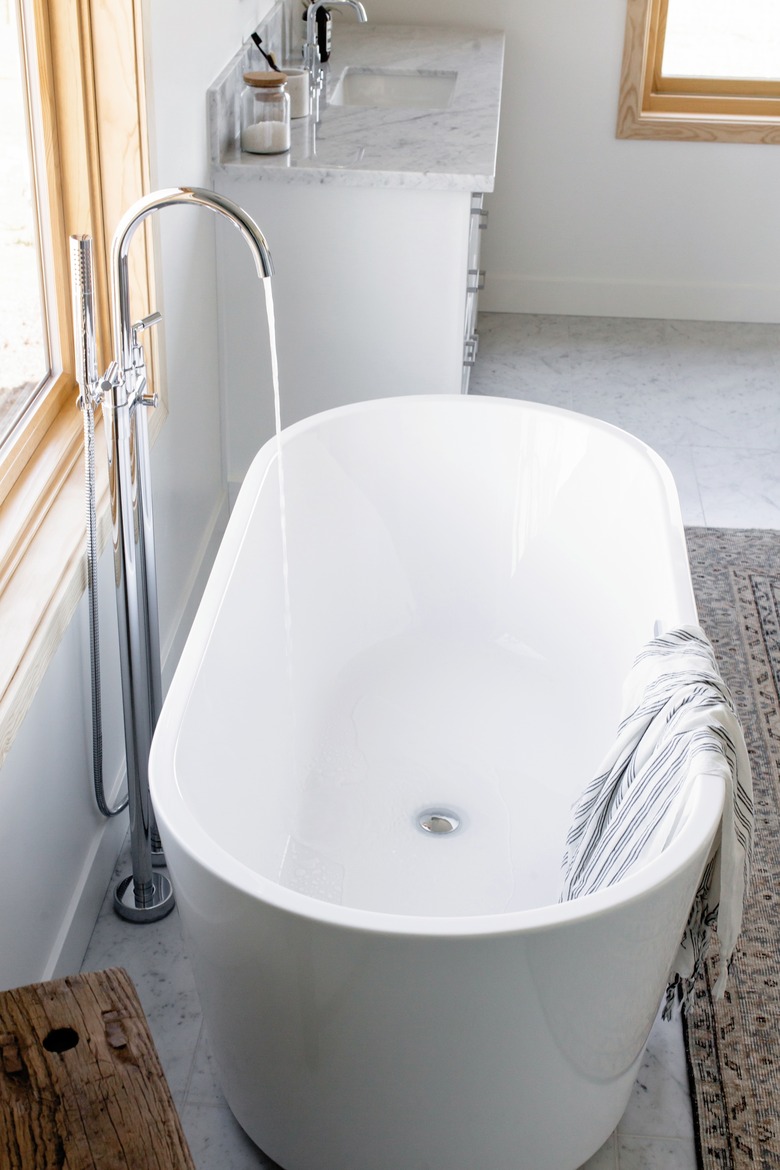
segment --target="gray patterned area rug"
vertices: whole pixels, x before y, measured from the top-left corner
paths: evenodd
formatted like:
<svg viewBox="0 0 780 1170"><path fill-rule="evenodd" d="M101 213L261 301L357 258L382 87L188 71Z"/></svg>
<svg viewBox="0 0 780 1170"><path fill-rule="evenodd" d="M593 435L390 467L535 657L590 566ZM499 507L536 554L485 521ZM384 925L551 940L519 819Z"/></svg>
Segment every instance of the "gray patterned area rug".
<svg viewBox="0 0 780 1170"><path fill-rule="evenodd" d="M720 670L732 691L742 722L752 767L756 821L752 882L739 946L724 999L716 1002L711 994L717 972L711 959L696 989L695 1005L684 1026L700 1170L779 1170L780 1154L780 531L692 528L687 530L690 561L700 623L715 648Z"/></svg>

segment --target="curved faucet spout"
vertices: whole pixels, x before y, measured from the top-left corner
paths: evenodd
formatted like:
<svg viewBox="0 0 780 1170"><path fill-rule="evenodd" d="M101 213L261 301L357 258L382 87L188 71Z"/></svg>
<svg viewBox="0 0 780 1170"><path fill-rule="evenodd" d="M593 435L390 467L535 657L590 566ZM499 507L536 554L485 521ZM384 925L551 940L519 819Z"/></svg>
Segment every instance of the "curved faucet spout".
<svg viewBox="0 0 780 1170"><path fill-rule="evenodd" d="M306 15L306 37L303 56L305 69L309 72L310 84L310 97L315 125L319 120L319 96L322 85L321 64L317 30L317 16L320 9L327 5L327 9L336 8L350 9L354 12L359 22L364 23L368 21L366 11L360 0L314 0L308 7Z"/></svg>
<svg viewBox="0 0 780 1170"><path fill-rule="evenodd" d="M368 19L364 5L358 0L314 0L307 10L307 42L314 44L316 39L316 18L318 10L325 5L329 8L349 8L354 11L359 22L365 23Z"/></svg>
<svg viewBox="0 0 780 1170"><path fill-rule="evenodd" d="M129 298L128 255L130 245L137 227L153 212L175 205L193 205L206 207L228 219L241 233L253 254L258 274L261 279L270 277L274 271L271 254L263 234L252 218L233 201L212 191L193 187L177 187L157 191L143 197L130 207L118 224L112 241L110 266L114 353L120 379L131 368L133 342Z"/></svg>

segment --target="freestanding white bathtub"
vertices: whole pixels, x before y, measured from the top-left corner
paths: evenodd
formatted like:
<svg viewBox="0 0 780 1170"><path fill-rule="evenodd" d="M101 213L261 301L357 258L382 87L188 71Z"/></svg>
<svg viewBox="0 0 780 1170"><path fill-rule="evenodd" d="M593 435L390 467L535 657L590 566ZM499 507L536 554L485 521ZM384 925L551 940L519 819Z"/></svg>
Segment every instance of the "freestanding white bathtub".
<svg viewBox="0 0 780 1170"><path fill-rule="evenodd" d="M571 802L589 779L617 729L622 679L658 621L666 628L696 619L679 510L671 477L656 455L630 436L576 414L509 400L440 396L383 400L342 408L300 422L263 447L246 478L160 719L151 757L152 792L224 1092L240 1124L267 1154L290 1170L574 1170L604 1142L623 1113L720 815L723 791L694 782L678 833L664 853L619 885L569 904L557 904L559 868Z"/></svg>

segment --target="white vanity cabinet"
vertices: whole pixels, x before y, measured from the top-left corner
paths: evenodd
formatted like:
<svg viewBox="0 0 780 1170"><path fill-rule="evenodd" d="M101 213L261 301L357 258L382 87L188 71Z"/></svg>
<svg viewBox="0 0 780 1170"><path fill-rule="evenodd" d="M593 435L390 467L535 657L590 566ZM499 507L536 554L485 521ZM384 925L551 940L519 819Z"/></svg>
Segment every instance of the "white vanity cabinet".
<svg viewBox="0 0 780 1170"><path fill-rule="evenodd" d="M458 393L465 389L476 322L476 285L471 194L463 192L380 190L224 182L216 189L236 201L255 219L268 239L276 271L272 283L281 388L281 415L284 426L333 405L406 393ZM220 302L225 383L229 388L228 419L230 438L231 475L242 475L255 451L273 427L272 398L268 381L268 342L263 321L262 292L242 241L222 231L218 261L223 273ZM258 403L259 382L266 386Z"/></svg>
<svg viewBox="0 0 780 1170"><path fill-rule="evenodd" d="M316 129L308 118L292 122L292 150L284 156L245 155L239 149L234 117L242 63L235 63L216 81L209 94L213 186L248 211L266 236L276 269L272 281L281 389L281 421L284 426L322 410L360 400L412 393L464 393L476 351L477 298L483 279L480 250L485 218L483 195L493 188L504 37L479 31L339 23L327 82L331 93L347 65L367 71L445 72L458 75L453 98L447 109L381 109L325 105ZM239 483L259 446L274 432L274 410L262 293L240 237L221 227L218 233L222 359L229 478Z"/></svg>

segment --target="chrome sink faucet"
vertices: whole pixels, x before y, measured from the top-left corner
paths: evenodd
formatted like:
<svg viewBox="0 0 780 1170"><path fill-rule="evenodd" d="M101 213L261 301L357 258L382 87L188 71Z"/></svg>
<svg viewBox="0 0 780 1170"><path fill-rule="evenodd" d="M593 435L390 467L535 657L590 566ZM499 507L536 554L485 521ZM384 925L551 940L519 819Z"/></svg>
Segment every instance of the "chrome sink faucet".
<svg viewBox="0 0 780 1170"><path fill-rule="evenodd" d="M173 908L173 892L166 876L153 872L156 828L149 795L148 760L152 737L162 704L161 664L148 433L145 408L157 406L156 397L148 393L146 365L140 335L162 318L155 312L133 325L130 306L128 252L137 227L151 214L170 206L202 206L223 216L237 228L250 248L260 280L273 275L272 258L262 233L248 214L232 201L210 190L177 186L146 195L131 206L117 226L112 240L109 271L113 333L113 359L102 379L97 374L90 236L71 237L76 352L78 356L79 406L92 412L101 404L105 424L119 638L130 828L132 873L115 887L114 908L120 916L136 923L159 920Z"/></svg>
<svg viewBox="0 0 780 1170"><path fill-rule="evenodd" d="M319 99L323 82L317 31L317 13L321 7L353 9L359 22L365 23L368 19L364 6L359 0L314 0L307 9L306 26L306 39L304 47L304 67L309 71L312 114L316 122L319 118Z"/></svg>

